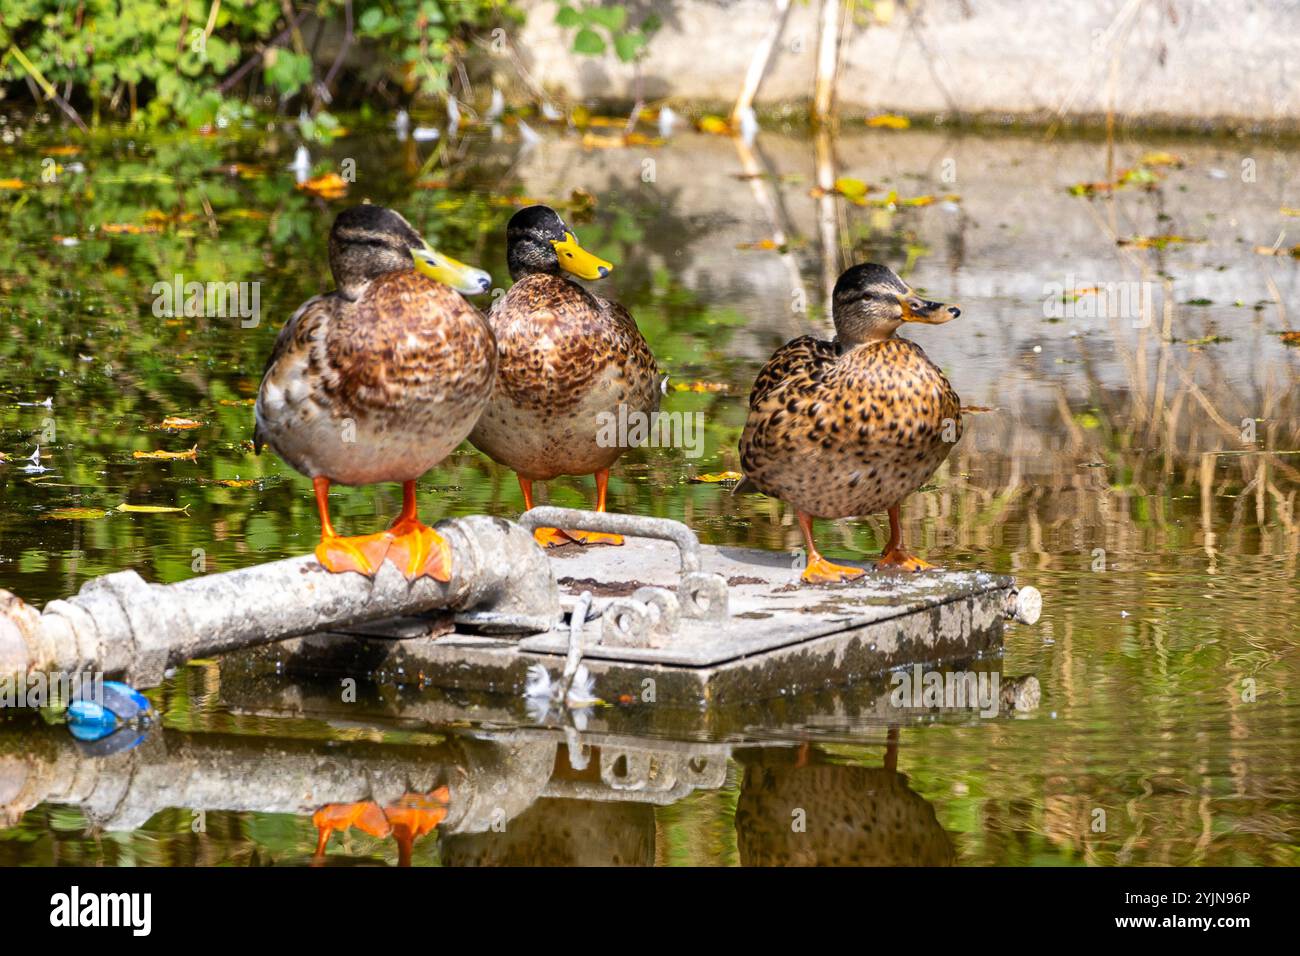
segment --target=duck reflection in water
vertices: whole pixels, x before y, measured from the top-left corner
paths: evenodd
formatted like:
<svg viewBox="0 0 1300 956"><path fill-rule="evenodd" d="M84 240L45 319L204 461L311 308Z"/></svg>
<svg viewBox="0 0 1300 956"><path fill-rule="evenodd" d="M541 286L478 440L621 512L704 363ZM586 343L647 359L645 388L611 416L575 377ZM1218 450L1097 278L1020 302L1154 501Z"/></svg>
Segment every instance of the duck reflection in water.
<svg viewBox="0 0 1300 956"><path fill-rule="evenodd" d="M735 819L740 862L747 866L950 866L956 861L952 839L939 823L932 805L910 788L907 777L897 771L898 730L890 729L883 767L818 763L808 743L792 756L788 751L756 750L736 754L745 767Z"/></svg>

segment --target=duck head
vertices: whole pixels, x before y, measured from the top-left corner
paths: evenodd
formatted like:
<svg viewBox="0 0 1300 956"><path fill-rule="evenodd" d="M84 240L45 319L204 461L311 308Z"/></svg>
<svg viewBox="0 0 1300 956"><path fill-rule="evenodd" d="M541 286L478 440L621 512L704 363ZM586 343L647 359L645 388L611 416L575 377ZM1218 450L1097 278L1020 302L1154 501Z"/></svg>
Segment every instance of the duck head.
<svg viewBox="0 0 1300 956"><path fill-rule="evenodd" d="M479 294L489 290L492 282L488 273L460 262L438 252L396 211L378 205L360 205L342 211L334 220L329 239L329 261L337 288L347 298L355 298L368 282L385 273L413 269L464 294Z"/></svg>
<svg viewBox="0 0 1300 956"><path fill-rule="evenodd" d="M529 274L542 273L557 275L567 272L580 278L591 280L603 278L613 270L613 264L594 255L582 248L574 234L554 210L544 205L534 205L522 209L513 216L507 225L507 253L509 270L512 278L517 280Z"/></svg>
<svg viewBox="0 0 1300 956"><path fill-rule="evenodd" d="M942 324L960 316L959 307L928 300L919 295L889 268L878 264L867 263L851 267L839 277L833 292L833 318L838 340L846 347L889 339L904 322Z"/></svg>

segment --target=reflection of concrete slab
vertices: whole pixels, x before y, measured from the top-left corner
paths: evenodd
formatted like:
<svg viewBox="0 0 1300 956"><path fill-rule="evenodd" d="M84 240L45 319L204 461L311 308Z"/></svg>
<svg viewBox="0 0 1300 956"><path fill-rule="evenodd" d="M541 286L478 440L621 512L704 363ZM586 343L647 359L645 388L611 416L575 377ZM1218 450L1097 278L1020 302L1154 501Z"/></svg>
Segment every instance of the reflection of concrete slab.
<svg viewBox="0 0 1300 956"><path fill-rule="evenodd" d="M802 587L786 555L745 549L703 547L703 571L720 574L728 583L729 618L721 622L683 619L675 633L635 648L601 643L601 619L589 620L584 630L584 659L596 682L596 693L608 700L642 697L650 679L659 703L697 706L759 699L854 683L898 666L966 660L1001 649L1003 613L1012 584L1009 578L971 571L907 574L870 572L856 582L826 587ZM568 627L521 639L482 635L462 626L447 634L447 620L409 620L340 635L326 634L288 641L259 653L292 671L357 675L359 670L401 683L419 678L432 685L515 693L522 691L528 667L539 662L556 672L568 648ZM646 585L674 589L679 579L677 551L666 542L630 538L624 547L562 550L554 555L555 572L568 605L583 591L591 591L596 611Z"/></svg>

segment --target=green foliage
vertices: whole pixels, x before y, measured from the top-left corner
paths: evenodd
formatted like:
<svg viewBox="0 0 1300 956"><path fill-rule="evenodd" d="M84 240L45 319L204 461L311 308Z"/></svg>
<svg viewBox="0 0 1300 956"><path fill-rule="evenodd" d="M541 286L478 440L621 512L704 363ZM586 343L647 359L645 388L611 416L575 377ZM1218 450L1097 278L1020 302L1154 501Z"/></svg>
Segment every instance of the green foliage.
<svg viewBox="0 0 1300 956"><path fill-rule="evenodd" d="M80 110L89 104L96 119L105 108L150 126L177 120L193 128L239 117L249 83L284 105L299 96L319 107L314 88L330 69L330 62L314 62L311 54L319 29L336 38L343 35L345 0L318 0L293 31L287 29L282 0L177 0L162 5L154 0L6 0L0 31L0 83L12 95L26 92L28 77L41 89L43 98L55 89ZM367 51L366 64L377 63L411 94L433 95L446 91L448 73L464 49L470 31L486 29L521 16L506 0L378 0L357 13L354 23L355 41ZM261 60L223 91L220 84L261 50ZM357 88L345 74L335 77L335 89ZM306 12L302 2L288 6Z"/></svg>
<svg viewBox="0 0 1300 956"><path fill-rule="evenodd" d="M573 51L580 54L596 56L603 55L611 44L620 60L625 63L632 63L642 54L650 38L661 26L661 20L654 13L647 16L636 27L628 27L628 9L621 5L603 5L595 2L578 4L565 3L560 6L556 16L557 25L567 29L575 29Z"/></svg>

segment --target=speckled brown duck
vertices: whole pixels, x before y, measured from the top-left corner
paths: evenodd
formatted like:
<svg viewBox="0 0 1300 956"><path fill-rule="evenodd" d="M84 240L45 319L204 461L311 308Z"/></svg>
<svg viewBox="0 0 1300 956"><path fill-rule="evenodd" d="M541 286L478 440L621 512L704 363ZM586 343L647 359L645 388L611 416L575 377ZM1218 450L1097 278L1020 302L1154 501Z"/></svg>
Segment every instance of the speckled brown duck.
<svg viewBox="0 0 1300 956"><path fill-rule="evenodd" d="M446 541L417 517L416 479L445 459L466 437L491 394L496 368L496 345L486 318L460 294L486 292L490 276L434 251L399 213L379 206L363 205L339 213L329 237L329 261L337 289L304 302L282 329L269 360L256 403L255 451L268 444L287 463L313 480L323 533L315 555L326 569L373 574L387 557L411 579L425 574L444 582L450 577L451 555ZM332 483L355 486L397 481L404 485L404 507L394 526L384 532L352 538L338 536L329 518L328 493Z"/></svg>
<svg viewBox="0 0 1300 956"><path fill-rule="evenodd" d="M800 336L778 350L760 371L750 396L750 409L740 443L740 461L746 478L734 491L758 491L794 505L807 547L807 565L802 576L807 583L831 583L859 577L864 570L830 563L814 547L813 518L841 518L888 511L891 536L876 566L918 571L934 567L902 550L899 505L937 470L963 432L959 398L944 375L915 343L894 335L903 322L943 323L959 316L959 308L923 299L886 266L864 263L846 270L838 280L833 293L834 341Z"/></svg>
<svg viewBox="0 0 1300 956"><path fill-rule="evenodd" d="M596 511L605 511L609 469L627 448L610 439L609 422L636 419L619 415L619 405L626 405L628 415L652 415L659 409L660 375L653 355L627 308L592 293L567 277L566 273L588 280L604 278L614 266L581 248L574 234L554 210L537 204L518 211L507 226L508 266L514 284L488 315L498 343L498 374L494 394L469 439L488 456L516 472L527 508L533 508L533 483L565 475L595 475L597 491ZM543 528L535 535L545 547L573 542L622 544L619 535Z"/></svg>

